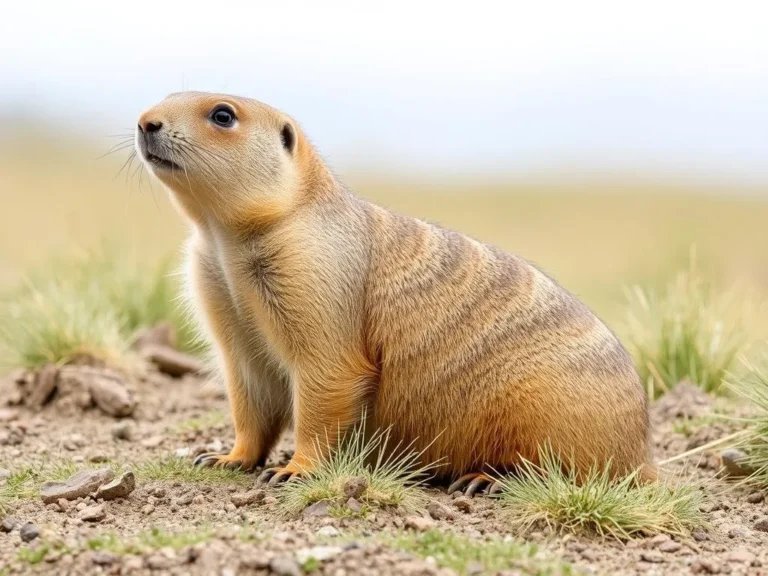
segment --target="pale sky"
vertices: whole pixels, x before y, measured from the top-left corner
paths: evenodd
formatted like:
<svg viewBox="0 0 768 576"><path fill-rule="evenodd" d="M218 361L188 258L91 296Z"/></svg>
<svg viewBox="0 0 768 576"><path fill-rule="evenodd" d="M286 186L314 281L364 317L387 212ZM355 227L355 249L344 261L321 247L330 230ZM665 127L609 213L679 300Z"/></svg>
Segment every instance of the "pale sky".
<svg viewBox="0 0 768 576"><path fill-rule="evenodd" d="M768 1L581 1L467 2L281 2L193 1L63 2L4 2L0 22L0 117L37 113L63 121L99 137L134 126L138 113L171 92L187 89L227 92L257 98L292 114L335 168L373 165L382 170L488 171L518 173L549 169L663 171L768 182Z"/></svg>

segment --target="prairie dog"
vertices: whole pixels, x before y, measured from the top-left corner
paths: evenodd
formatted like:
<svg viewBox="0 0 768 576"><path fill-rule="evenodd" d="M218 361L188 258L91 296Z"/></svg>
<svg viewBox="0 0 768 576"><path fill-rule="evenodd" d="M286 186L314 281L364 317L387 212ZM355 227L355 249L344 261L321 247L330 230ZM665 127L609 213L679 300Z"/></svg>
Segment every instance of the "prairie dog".
<svg viewBox="0 0 768 576"><path fill-rule="evenodd" d="M293 421L296 438L295 455L285 467L265 471L273 483L307 471L338 441L338 433L358 423L364 410L376 428L391 427L392 438L422 450L425 463L442 460L439 472L472 493L489 485L488 469L510 470L523 458L537 462L540 448L547 444L579 473L610 461L616 475L641 467L644 480L656 477L649 451L647 400L630 357L612 332L580 301L525 260L452 231L391 212L355 196L336 180L292 118L258 101L221 94L187 92L171 95L139 117L135 143L145 163L169 190L179 210L191 224L187 263L189 286L204 328L214 343L226 381L236 437L231 453L204 455L198 463L251 468L262 465L283 430Z"/></svg>

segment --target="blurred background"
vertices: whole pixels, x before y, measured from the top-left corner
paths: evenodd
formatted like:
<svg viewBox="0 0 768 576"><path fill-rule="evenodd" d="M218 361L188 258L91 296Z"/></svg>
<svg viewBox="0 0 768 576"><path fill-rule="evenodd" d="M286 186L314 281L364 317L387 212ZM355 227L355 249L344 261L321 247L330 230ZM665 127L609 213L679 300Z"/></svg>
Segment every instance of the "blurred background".
<svg viewBox="0 0 768 576"><path fill-rule="evenodd" d="M166 2L135 0L129 3L29 1L4 5L0 30L0 286L8 286L61 252L90 249L104 242L115 243L139 262L153 262L176 252L185 234L183 221L172 211L162 187L131 167L120 171L130 150L105 155L121 135L132 131L139 113L171 92L186 90L221 91L260 99L293 115L340 177L360 194L393 209L443 224L531 259L612 322L622 309L624 285L662 283L671 271L686 264L692 244L703 264L720 283L746 282L763 289L768 285L768 13L766 2L550 2L386 2Z"/></svg>

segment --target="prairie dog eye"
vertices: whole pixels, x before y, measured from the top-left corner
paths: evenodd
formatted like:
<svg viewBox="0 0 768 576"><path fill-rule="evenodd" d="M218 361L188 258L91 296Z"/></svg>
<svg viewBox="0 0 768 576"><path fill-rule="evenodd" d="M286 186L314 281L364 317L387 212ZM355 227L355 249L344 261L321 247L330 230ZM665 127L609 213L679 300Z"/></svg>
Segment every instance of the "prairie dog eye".
<svg viewBox="0 0 768 576"><path fill-rule="evenodd" d="M236 120L236 116L234 110L229 106L224 104L220 104L213 109L209 115L209 119L215 124L220 127L229 128L233 126Z"/></svg>

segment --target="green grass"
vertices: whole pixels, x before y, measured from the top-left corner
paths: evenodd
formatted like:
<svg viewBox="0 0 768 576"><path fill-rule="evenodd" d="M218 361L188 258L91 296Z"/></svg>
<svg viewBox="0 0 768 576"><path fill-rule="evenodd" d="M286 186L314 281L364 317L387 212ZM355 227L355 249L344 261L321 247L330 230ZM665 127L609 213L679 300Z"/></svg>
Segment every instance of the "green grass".
<svg viewBox="0 0 768 576"><path fill-rule="evenodd" d="M416 509L424 503L424 497L418 485L434 465L419 465L420 454L412 450L410 446L385 449L390 439L387 431L374 433L367 441L362 426L357 426L336 447L331 449L329 455L312 463L312 470L303 477L287 484L282 488L279 500L281 508L290 514L298 513L309 505L322 501L331 502L333 514L343 517L351 515L344 502L343 487L349 479L361 477L367 481L367 487L359 499L361 504L368 508L391 506L400 506L406 509Z"/></svg>
<svg viewBox="0 0 768 576"><path fill-rule="evenodd" d="M4 480L0 487L0 514L5 514L16 501L34 497L38 494L35 485L37 475L36 471L31 468L22 468L11 473L9 477Z"/></svg>
<svg viewBox="0 0 768 576"><path fill-rule="evenodd" d="M155 527L140 533L135 537L122 539L112 532L99 534L90 538L87 542L88 549L95 551L107 551L118 555L131 554L142 554L146 552L163 548L181 549L185 547L209 541L213 536L213 531L206 527L196 531L170 532Z"/></svg>
<svg viewBox="0 0 768 576"><path fill-rule="evenodd" d="M193 330L178 299L180 285L178 277L172 274L169 259L152 268L133 265L118 249L77 254L68 258L55 260L29 275L22 285L0 296L0 367L8 369L19 367L37 368L49 363L65 364L83 355L116 362L123 357L134 334L142 328L151 326L162 320L170 321L176 330L179 347L186 350L196 349L196 340Z"/></svg>
<svg viewBox="0 0 768 576"><path fill-rule="evenodd" d="M601 468L595 467L582 478L577 479L575 473L564 471L564 467L550 450L541 450L540 466L524 460L517 475L500 479L503 488L500 499L510 514L513 525L525 531L543 524L558 532L587 533L623 539L657 534L688 535L694 529L705 524L705 519L700 510L704 494L695 486L677 485L660 481L649 483L639 482L638 471L619 479L612 479L609 466Z"/></svg>
<svg viewBox="0 0 768 576"><path fill-rule="evenodd" d="M749 362L745 362L746 370L740 377L736 377L729 385L738 395L748 400L754 410L754 414L741 420L746 426L747 433L738 446L747 456L745 464L755 471L747 480L759 486L764 489L768 489L768 370Z"/></svg>
<svg viewBox="0 0 768 576"><path fill-rule="evenodd" d="M678 273L661 293L636 286L627 292L628 309L624 333L629 348L633 354L637 368L652 397L656 397L675 386L679 382L687 378L707 392L723 392L722 380L734 366L737 358L746 347L749 337L746 324L745 303L735 292L721 293L698 272L692 258L690 268Z"/></svg>
<svg viewBox="0 0 768 576"><path fill-rule="evenodd" d="M177 424L174 428L176 432L199 431L221 426L229 423L229 416L226 412L213 410L200 417L188 419Z"/></svg>
<svg viewBox="0 0 768 576"><path fill-rule="evenodd" d="M45 540L37 540L26 546L19 549L17 553L17 558L21 561L31 564L37 564L43 561L48 554L53 551L64 555L72 550L61 542L53 542Z"/></svg>
<svg viewBox="0 0 768 576"><path fill-rule="evenodd" d="M247 485L253 483L253 478L243 472L221 468L204 467L194 466L192 460L185 457L169 456L158 460L143 462L134 467L135 473L139 479L159 481L177 481L189 483L229 483L241 485Z"/></svg>
<svg viewBox="0 0 768 576"><path fill-rule="evenodd" d="M494 573L506 570L516 571L521 574L549 575L574 573L571 566L545 555L534 545L509 542L496 538L481 540L470 539L448 532L431 530L421 534L410 532L402 532L385 541L393 547L408 551L420 556L434 558L439 566L450 568L461 574L467 573L468 568L480 565L485 573Z"/></svg>

